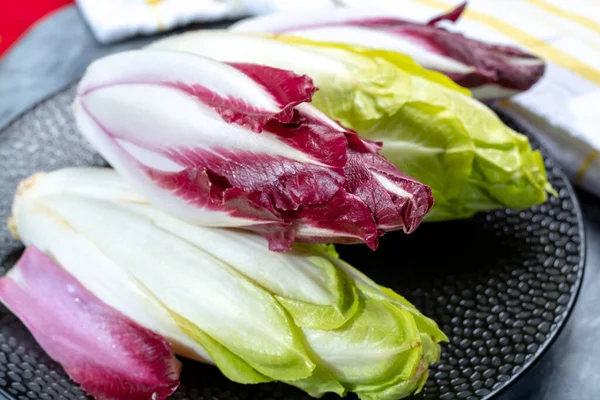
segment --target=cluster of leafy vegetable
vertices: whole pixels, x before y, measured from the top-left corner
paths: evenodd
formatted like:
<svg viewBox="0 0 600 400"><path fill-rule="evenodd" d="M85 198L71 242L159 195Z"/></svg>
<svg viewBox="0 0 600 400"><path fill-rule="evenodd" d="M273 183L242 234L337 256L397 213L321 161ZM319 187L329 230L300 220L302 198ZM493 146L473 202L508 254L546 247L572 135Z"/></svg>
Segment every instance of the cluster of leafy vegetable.
<svg viewBox="0 0 600 400"><path fill-rule="evenodd" d="M256 35L227 32L212 32L198 31L160 40L150 47L189 52L227 61L254 62L292 70L310 76L319 88L313 97L313 105L343 125L355 130L362 136L383 143L382 154L402 171L431 187L435 204L424 220L433 221L467 218L478 212L507 207L521 209L544 202L552 189L548 182L541 154L532 150L527 138L506 126L492 110L470 96L469 92L442 74L424 69L407 56L400 53L335 43L319 42L303 38L283 35Z"/></svg>
<svg viewBox="0 0 600 400"><path fill-rule="evenodd" d="M51 254L56 263L101 301L143 327L166 338L177 352L192 358L212 362L231 380L248 384L278 380L297 386L315 397L331 391L337 393L355 392L363 399L399 399L421 389L426 379L429 364L440 360L440 341L448 341L443 332L404 298L389 289L381 287L338 257L332 245L295 244L291 251L284 253L268 251L266 239L249 232L191 225L156 209L142 199L112 169L67 169L34 176L22 184L15 199L12 218L15 232L25 243ZM105 321L92 318L79 321L82 325L77 331L68 330L70 310L67 304L59 313L63 318L40 321L30 327L35 335L42 337L46 328L63 329L76 343L81 332L100 332L106 325ZM72 359L62 359L67 370L76 370L76 363L90 364L96 354L91 349ZM47 292L65 290L63 279L47 273ZM24 315L36 311L20 309L20 297L8 298L0 292L3 300L15 311ZM122 346L135 345L136 336L121 336ZM69 344L53 343L50 350L55 354ZM119 231L119 236L105 233Z"/></svg>
<svg viewBox="0 0 600 400"><path fill-rule="evenodd" d="M519 209L543 202L551 190L540 153L532 149L526 137L505 126L495 114L454 81L505 86L518 91L535 82L543 72L543 61L507 48L485 46L439 29L390 18L347 21L310 32L320 37L365 29L371 34L388 36L401 48L415 36L427 37L430 51L447 66L458 60L465 75L428 71L400 52L309 39L276 34L258 35L223 32L194 32L156 42L147 50L120 53L94 62L79 86L74 112L81 132L115 169L67 169L30 177L18 188L9 227L29 248L10 274L0 280L0 300L22 319L40 343L86 391L99 399L119 398L164 399L177 388L180 366L172 353L214 364L232 381L248 384L282 380L318 398L326 393L355 393L363 400L396 400L419 392L427 380L429 364L440 360L440 343L449 340L436 324L400 295L377 284L338 257L333 245L314 243L353 243L362 241L375 249L378 236L393 230L413 231L424 217L430 221L467 218L480 211L506 207ZM472 47L492 54L515 70L526 64L529 76L506 79L457 53ZM462 8L434 20L458 18ZM56 340L56 332L64 332L68 340ZM70 329L76 315L77 329ZM458 37L461 44L447 42Z"/></svg>
<svg viewBox="0 0 600 400"><path fill-rule="evenodd" d="M376 91L366 90L360 104L372 104L372 107L362 107L362 115L354 107L332 101L333 92L324 88L316 94L313 102L316 107L366 137L384 143L382 153L405 173L431 186L436 204L425 218L426 222L468 218L478 212L502 208L523 209L546 201L548 193L553 191L548 181L541 153L532 149L527 137L507 127L491 109L469 96L464 89L419 66L408 57L394 52L321 42L307 42L303 39L278 37L279 39L302 45L335 49L367 56L381 73L364 87L372 88L382 84L395 99L390 102L382 102ZM364 70L356 76L368 76Z"/></svg>

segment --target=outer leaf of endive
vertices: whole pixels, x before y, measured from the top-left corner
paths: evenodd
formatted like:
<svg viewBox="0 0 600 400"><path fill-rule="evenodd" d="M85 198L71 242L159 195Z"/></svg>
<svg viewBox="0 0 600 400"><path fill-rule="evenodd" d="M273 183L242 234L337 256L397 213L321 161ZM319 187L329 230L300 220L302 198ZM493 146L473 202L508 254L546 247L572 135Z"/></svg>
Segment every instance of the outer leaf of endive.
<svg viewBox="0 0 600 400"><path fill-rule="evenodd" d="M108 193L122 201L140 202L140 197L131 190L123 181L111 179L103 179L107 176L98 169L85 169L83 177L78 170L63 170L49 174L37 174L22 182L15 197L10 224L15 234L28 246L33 245L49 255L88 290L109 306L121 312L135 322L166 338L172 345L176 353L199 361L212 362L206 351L180 329L169 313L152 294L131 275L108 257L88 239L46 206L40 199L56 194L57 188L64 189L63 195L72 195L79 192L95 196L101 196ZM87 185L77 185L75 177L86 178Z"/></svg>
<svg viewBox="0 0 600 400"><path fill-rule="evenodd" d="M196 341L201 344L211 356L220 370L227 378L236 382L244 384L265 383L273 380L257 371L245 361L239 357L201 330L194 324L171 310L171 314L183 331Z"/></svg>
<svg viewBox="0 0 600 400"><path fill-rule="evenodd" d="M36 243L32 238L31 225L36 225L41 232L38 236L48 236L45 250L54 255L54 250L64 238L59 237L56 230L40 229L35 213L37 209L76 231L83 241L89 242L131 277L124 282L129 284L133 278L171 311L193 322L211 337L250 365L259 372L274 379L285 380L304 378L310 375L314 365L306 354L284 310L270 294L222 262L190 244L157 228L152 222L134 214L117 204L83 197L56 194L37 198L17 199L16 224L21 237ZM169 260L169 280L164 280L165 260ZM128 233L117 237L105 234L111 232L123 231ZM134 251L130 249L144 249L144 251Z"/></svg>
<svg viewBox="0 0 600 400"><path fill-rule="evenodd" d="M164 261L162 246L168 247L170 256L178 261L186 252L184 247L193 246L215 265L234 273L240 283L247 283L254 287L259 279L269 286L260 265L241 267L235 272L229 262L239 264L244 261L233 258L221 265L220 256L227 257L227 253L213 254L211 248L215 245L231 250L231 244L260 258L260 252L272 255L277 260L285 260L284 255L271 253L255 242L265 240L245 232L212 229L189 225L154 209L117 181L121 178L113 171L105 169L71 169L38 176L23 183L15 202L15 229L25 238L32 238L31 227L46 228L32 211L38 209L62 226L68 224L90 240L108 256L120 259L118 265L134 276L133 282L140 281L185 332L202 344L214 361L228 377L239 382L252 383L278 379L299 387L316 396L331 391L342 395L347 391L355 391L363 398L395 399L406 396L424 382L429 362L422 353L421 344L429 339L437 350L438 337L443 337L433 322L426 326L427 334L419 331L419 317L425 319L410 303L393 293L388 294L373 282L338 258L331 245L296 245L288 261L280 262L285 273L269 272L281 279L287 274L300 278L292 265L299 263L297 271L312 270L311 263L322 258L317 264L336 267L338 273L360 296L358 311L347 312L347 323L334 329L297 327L289 317L286 321L292 336L298 335L305 355L314 363L308 377L281 378L282 372L274 376L272 369L256 361L265 357L243 351L241 340L252 340L252 326L263 313L248 309L230 300L230 289L222 301L237 311L234 328L225 328L223 321L213 321L210 327L199 323L198 310L205 306L198 301L211 302L205 297L206 285L214 284L215 274L205 273L201 279L181 262ZM318 267L306 280L298 279L299 284L316 298L327 299L329 284L320 283L325 277L317 277ZM116 226L126 235L97 237ZM273 285L269 291L294 291L289 284ZM292 365L278 365L279 370L288 367L287 376L291 376L290 368L298 373L298 364L292 360ZM231 318L230 311L217 306L218 318ZM279 340L295 342L295 338L273 338L269 332L262 332L270 342ZM250 337L239 339L232 344L227 336L249 333ZM162 261L162 274L154 279L154 264ZM115 191L93 189L100 182ZM186 257L186 261L203 270L198 261ZM272 330L277 321L271 321L260 324ZM229 233L210 237L206 230ZM173 295L159 286L172 286ZM212 334L213 329L226 330L223 334ZM185 279L179 277L178 270L186 271ZM190 299L188 288L197 288ZM274 298L270 296L266 303L274 304ZM140 254L134 249L150 249ZM119 253L129 252L131 259ZM219 244L218 240L227 241L228 245ZM303 256L310 261L298 262ZM267 265L270 261L268 257L262 259ZM174 296L182 297L181 301L173 300ZM184 242L183 247L172 240ZM354 366L347 362L353 357ZM232 289L239 295L241 290ZM142 263L142 267L131 265ZM273 343L271 349L279 347Z"/></svg>
<svg viewBox="0 0 600 400"><path fill-rule="evenodd" d="M417 394L421 391L429 375L427 369L430 364L434 362L438 362L440 357L440 350L438 345L433 342L429 336L425 335L421 335L421 346L414 352L419 352L421 359L416 370L413 374L412 379L408 380L396 380L384 385L374 386L357 390L357 393L362 400L384 400L402 398L414 393Z"/></svg>
<svg viewBox="0 0 600 400"><path fill-rule="evenodd" d="M170 233L187 241L225 263L252 281L257 283L274 295L278 302L283 305L293 318L297 325L317 329L334 329L339 327L355 314L358 306L358 296L355 286L334 264L307 245L303 246L296 245L293 249L285 253L271 252L265 251L265 240L254 234L238 230L215 229L199 226L193 226L164 214L156 209L135 204L126 204L122 206L149 219L152 223ZM236 251L232 251L228 243L236 243Z"/></svg>
<svg viewBox="0 0 600 400"><path fill-rule="evenodd" d="M331 331L304 329L308 343L312 350L319 355L324 364L338 380L351 385L367 385L373 382L380 382L398 374L395 365L399 362L396 356L419 346L420 337L411 315L407 311L401 310L397 312L396 308L378 300L365 299L357 315L344 329ZM390 335L389 332L403 332L399 335ZM402 378L410 379L410 373ZM418 361L418 356L414 361L415 366ZM401 365L406 361L401 358ZM373 373L369 374L370 369Z"/></svg>
<svg viewBox="0 0 600 400"><path fill-rule="evenodd" d="M401 398L421 389L427 378L427 369L431 363L439 361L440 353L440 342L448 340L447 336L439 329L436 323L422 314L408 301L390 289L379 286L363 274L339 258L333 246L311 245L314 251L318 251L346 273L358 288L362 301L361 309L350 322L341 329L336 330L334 335L361 336L372 326L383 327L383 321L416 327L419 336L410 336L416 345L403 352L405 342L386 341L384 347L389 346L390 353L376 351L372 353L367 349L376 333L369 334L370 339L362 349L369 355L372 365L380 369L376 378L369 383L367 367L367 377L355 382L350 379L353 368L349 365L354 363L344 361L345 354L350 358L358 349L351 346L361 345L352 341L331 357L327 357L327 350L315 351L321 345L327 345L331 332L319 332L315 334L309 329L304 330L311 348L320 358L325 354L324 362L328 373L343 384L347 391L356 392L360 398L377 400ZM378 320L378 324L368 322L371 318ZM365 304L370 305L367 310Z"/></svg>
<svg viewBox="0 0 600 400"><path fill-rule="evenodd" d="M71 276L54 263L52 259L34 247L28 247L8 275L0 279L0 300L24 323L47 353L61 365L73 380L80 384L85 392L98 400L108 400L129 399L134 400L165 399L177 389L181 365L174 356L168 343L161 337L135 323L119 312L104 303Z"/></svg>
<svg viewBox="0 0 600 400"><path fill-rule="evenodd" d="M339 258L338 254L329 247L322 246L314 249L321 252L322 255L326 257L347 274L349 278L353 280L359 290L361 297L390 302L401 308L405 309L411 313L420 331L427 334L432 337L435 343L448 340L447 336L440 330L434 321L426 317L421 313L409 302L405 298L388 288L380 286L361 272L343 260Z"/></svg>
<svg viewBox="0 0 600 400"><path fill-rule="evenodd" d="M377 299L390 301L397 306L410 311L421 334L429 337L436 344L444 341L448 341L449 339L433 320L425 316L420 312L409 302L403 297L389 288L379 286L379 290L377 290L372 286L365 284L364 285L360 285L362 292ZM439 345L435 348L439 349Z"/></svg>
<svg viewBox="0 0 600 400"><path fill-rule="evenodd" d="M411 314L384 301L365 299L357 315L342 329L328 331L303 329L309 347L319 357L320 363L327 371L349 391L360 393L370 393L398 381L406 382L414 379L421 359L421 339ZM389 334L396 331L394 335Z"/></svg>
<svg viewBox="0 0 600 400"><path fill-rule="evenodd" d="M343 397L347 394L348 391L345 386L341 383L325 368L318 365L317 366L310 377L300 380L291 381L285 382L306 392L312 397L319 398L325 394L331 392ZM318 357L317 355L313 355L313 357Z"/></svg>
<svg viewBox="0 0 600 400"><path fill-rule="evenodd" d="M172 214L187 221L207 226L242 227L259 232L269 239L270 249L289 250L292 241L353 243L363 241L373 248L377 247L377 236L391 230L403 229L408 233L416 228L433 203L428 188L403 174L377 154L380 146L363 140L306 103L316 89L308 77L264 66L239 63L228 65L205 58L179 52L147 51L120 53L97 61L91 66L80 84L75 104L77 120L81 131L104 156L154 204ZM377 208L370 202L373 197L355 189L367 186L377 194ZM375 179L384 163L387 180Z"/></svg>

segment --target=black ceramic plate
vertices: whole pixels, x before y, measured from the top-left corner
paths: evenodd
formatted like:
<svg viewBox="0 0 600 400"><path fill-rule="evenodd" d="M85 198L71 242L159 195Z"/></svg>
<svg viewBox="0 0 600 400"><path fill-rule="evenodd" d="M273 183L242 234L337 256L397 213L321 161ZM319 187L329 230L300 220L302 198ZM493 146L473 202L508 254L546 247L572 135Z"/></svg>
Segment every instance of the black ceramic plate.
<svg viewBox="0 0 600 400"><path fill-rule="evenodd" d="M389 234L384 237L377 252L373 253L365 246L338 246L343 257L382 284L404 295L427 315L435 319L452 340L443 349L441 363L433 367L430 379L418 399L490 398L513 382L544 352L563 326L574 304L583 275L584 236L581 215L573 190L554 163L546 156L549 178L560 196L532 209L520 212L503 210L480 215L470 220L449 223L423 224L413 235ZM0 221L6 220L18 181L37 171L77 165L104 165L103 160L90 149L76 132L70 110L74 89L70 88L38 105L0 133ZM0 308L0 386L11 399L85 399L83 393L39 347L18 320L4 308ZM241 400L310 399L303 392L283 384L241 385L228 381L213 367L186 361L180 387L173 399ZM1 221L0 235L1 273L12 266L23 250L20 244L11 237ZM514 128L523 131L507 118L503 117Z"/></svg>

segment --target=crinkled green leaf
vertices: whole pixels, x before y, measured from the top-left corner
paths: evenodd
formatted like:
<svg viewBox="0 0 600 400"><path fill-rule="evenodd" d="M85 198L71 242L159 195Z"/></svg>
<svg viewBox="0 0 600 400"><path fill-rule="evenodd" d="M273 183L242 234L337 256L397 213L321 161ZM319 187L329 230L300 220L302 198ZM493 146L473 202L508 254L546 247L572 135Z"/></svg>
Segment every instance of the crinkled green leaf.
<svg viewBox="0 0 600 400"><path fill-rule="evenodd" d="M407 101L402 108L389 117L373 120L357 121L354 128L375 140L384 142L382 153L391 161L398 165L402 165L403 172L426 182L431 187L435 202L432 212L450 203L453 210L461 204L453 204L453 199L459 198L469 184L475 153L475 145L460 119L454 114L449 112L446 108L419 101Z"/></svg>
<svg viewBox="0 0 600 400"><path fill-rule="evenodd" d="M245 384L264 383L273 381L273 379L262 374L257 371L242 359L220 344L192 323L174 312L170 312L174 319L182 330L196 341L208 352L212 359L223 374L229 379L236 382Z"/></svg>
<svg viewBox="0 0 600 400"><path fill-rule="evenodd" d="M320 305L277 295L275 297L291 315L298 326L315 329L333 329L338 328L348 321L357 311L359 302L356 287L344 275L331 264L331 272L332 278L336 283L337 304L331 305ZM319 257L317 262L324 263L329 263L326 259Z"/></svg>
<svg viewBox="0 0 600 400"><path fill-rule="evenodd" d="M311 76L319 88L313 97L312 104L319 109L346 126L355 129L356 122L369 121L374 121L391 116L407 101L409 101L413 83L412 77L380 57L368 57L356 52L349 51L340 45L335 45L328 47L323 43L316 44L312 43L308 45L297 45L306 50L331 58L347 67L348 75L330 78L322 81L315 73Z"/></svg>
<svg viewBox="0 0 600 400"><path fill-rule="evenodd" d="M412 314L419 331L430 335L436 343L444 341L449 341L444 332L440 330L437 324L432 320L421 313L418 309L402 296L390 289L379 285L362 273L344 261L334 256L328 257L353 280L359 290L361 297L375 299L390 302L395 305L408 311Z"/></svg>
<svg viewBox="0 0 600 400"><path fill-rule="evenodd" d="M345 50L349 48L354 51L372 58L382 58L399 68L415 76L419 76L459 92L471 96L470 90L459 85L442 73L426 69L421 66L410 57L404 54L396 52L364 47L347 45L341 43L323 42L290 35L285 35L263 34L266 36L278 39L287 43L302 45L307 45L311 47L315 47L322 46L327 49L334 48Z"/></svg>
<svg viewBox="0 0 600 400"><path fill-rule="evenodd" d="M384 143L383 154L405 172L431 187L436 203L424 220L433 221L467 218L480 211L506 207L520 209L544 202L548 192L554 193L548 181L540 153L532 150L526 137L507 127L492 110L470 96L470 92L437 73L423 69L403 54L335 43L315 42L308 39L277 35L276 39L318 52L346 63L356 79L352 81L336 82L320 80L317 72L312 77L320 88L313 101L316 107L367 137Z"/></svg>
<svg viewBox="0 0 600 400"><path fill-rule="evenodd" d="M398 375L398 363L403 365L406 361L402 354L412 349L420 346L420 335L409 312L389 305L389 303L371 299L366 299L354 318L341 328L327 331L319 330L303 329L308 345L320 357L320 364L328 370L338 381L348 386L367 385L384 381Z"/></svg>
<svg viewBox="0 0 600 400"><path fill-rule="evenodd" d="M331 392L343 397L347 392L346 388L337 380L324 368L317 366L310 377L300 380L285 382L307 392L311 397L320 398L325 394Z"/></svg>

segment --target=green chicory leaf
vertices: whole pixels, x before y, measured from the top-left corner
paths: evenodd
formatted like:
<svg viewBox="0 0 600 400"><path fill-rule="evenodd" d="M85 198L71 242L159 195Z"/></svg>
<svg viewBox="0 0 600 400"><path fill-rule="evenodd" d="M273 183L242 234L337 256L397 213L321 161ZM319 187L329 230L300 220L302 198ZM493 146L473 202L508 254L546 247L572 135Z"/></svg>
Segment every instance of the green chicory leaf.
<svg viewBox="0 0 600 400"><path fill-rule="evenodd" d="M352 65L366 65L366 58L380 71L387 71L386 77L392 76L389 63L396 67L396 75L389 86L395 101L390 108L390 98L369 96L368 100L374 104L384 104L385 112L373 112L374 107L362 108L368 112L361 114L336 103L330 96L331 92L315 79L321 90L314 98L315 106L367 138L384 142L383 154L403 171L431 187L436 203L424 220L434 221L467 218L480 211L502 208L522 209L546 201L547 192L554 192L548 182L541 154L532 150L527 138L505 125L495 113L482 103L470 97L470 93L439 73L424 69L407 56L391 51L369 49L342 44L315 42L301 38L277 35L276 39L295 45L319 50L320 54L327 54L340 60L352 53ZM365 58L365 62L357 62L358 53Z"/></svg>

